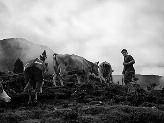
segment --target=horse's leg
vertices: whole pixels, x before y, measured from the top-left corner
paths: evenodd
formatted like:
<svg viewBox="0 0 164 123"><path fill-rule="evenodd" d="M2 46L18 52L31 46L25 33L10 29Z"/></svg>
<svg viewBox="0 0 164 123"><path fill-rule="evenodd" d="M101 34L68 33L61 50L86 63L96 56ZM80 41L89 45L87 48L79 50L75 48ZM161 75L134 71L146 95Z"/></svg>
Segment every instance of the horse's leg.
<svg viewBox="0 0 164 123"><path fill-rule="evenodd" d="M61 86L64 86L63 78L66 74L67 75L66 69L65 65L60 65L58 72L59 70L59 74L58 75Z"/></svg>
<svg viewBox="0 0 164 123"><path fill-rule="evenodd" d="M56 82L57 76L55 72L53 75L53 78L52 82L53 80L53 85L56 86L57 86Z"/></svg>
<svg viewBox="0 0 164 123"><path fill-rule="evenodd" d="M38 80L36 80L36 84L35 91L34 103L37 103L38 95L38 93L42 93L42 86L43 88L44 83L43 79L38 78Z"/></svg>
<svg viewBox="0 0 164 123"><path fill-rule="evenodd" d="M37 93L39 92L35 92L34 104L35 103L37 103L37 96L38 98Z"/></svg>
<svg viewBox="0 0 164 123"><path fill-rule="evenodd" d="M32 94L30 90L28 93L29 97L28 101L28 105L31 104L32 100L31 102L31 96Z"/></svg>
<svg viewBox="0 0 164 123"><path fill-rule="evenodd" d="M31 99L32 91L31 93L32 85L30 84L31 82L31 76L29 70L30 69L26 69L24 72L25 81L26 85L23 92L27 93L26 92L28 93L28 104L27 102L28 105L31 104Z"/></svg>
<svg viewBox="0 0 164 123"><path fill-rule="evenodd" d="M79 85L80 83L81 85L81 76L80 76L76 74L75 74Z"/></svg>
<svg viewBox="0 0 164 123"><path fill-rule="evenodd" d="M27 82L25 89L24 87L24 92L27 92L29 97L28 102L29 105L31 102L31 98L32 92L31 91L32 87L30 83L31 80L29 78L28 84Z"/></svg>
<svg viewBox="0 0 164 123"><path fill-rule="evenodd" d="M89 72L87 73L85 73L85 80L83 81L89 82Z"/></svg>
<svg viewBox="0 0 164 123"><path fill-rule="evenodd" d="M63 76L59 74L60 75L57 75L59 81L61 86L64 86L63 77Z"/></svg>
<svg viewBox="0 0 164 123"><path fill-rule="evenodd" d="M63 86L64 86L63 78L64 77L59 74L57 77L59 78L60 85Z"/></svg>
<svg viewBox="0 0 164 123"><path fill-rule="evenodd" d="M63 80L60 80L61 86L64 86Z"/></svg>
<svg viewBox="0 0 164 123"><path fill-rule="evenodd" d="M80 75L82 79L81 81L84 83L88 83L89 81L89 72L85 71L84 70L82 74L83 76Z"/></svg>
<svg viewBox="0 0 164 123"><path fill-rule="evenodd" d="M113 78L112 74L108 75L110 76L110 82L113 83L115 82L113 82Z"/></svg>

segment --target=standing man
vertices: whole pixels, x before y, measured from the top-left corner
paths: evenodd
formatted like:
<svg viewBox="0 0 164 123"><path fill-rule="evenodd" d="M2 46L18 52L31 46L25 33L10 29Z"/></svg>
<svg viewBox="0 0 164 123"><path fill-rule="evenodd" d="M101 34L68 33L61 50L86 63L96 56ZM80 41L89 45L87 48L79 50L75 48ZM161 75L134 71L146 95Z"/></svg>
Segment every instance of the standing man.
<svg viewBox="0 0 164 123"><path fill-rule="evenodd" d="M133 66L133 65L135 62L135 61L131 55L128 55L128 53L126 49L124 49L120 52L123 54L124 58L123 66L124 66L122 74L123 74L124 81L125 85L130 84L128 83L132 82L133 78L135 78L135 70Z"/></svg>

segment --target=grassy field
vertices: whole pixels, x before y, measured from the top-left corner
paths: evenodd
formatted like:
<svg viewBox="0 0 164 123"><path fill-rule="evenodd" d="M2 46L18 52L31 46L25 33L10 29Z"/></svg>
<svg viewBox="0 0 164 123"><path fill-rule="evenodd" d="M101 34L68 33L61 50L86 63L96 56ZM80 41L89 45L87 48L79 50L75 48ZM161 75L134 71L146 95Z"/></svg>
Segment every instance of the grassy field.
<svg viewBox="0 0 164 123"><path fill-rule="evenodd" d="M37 104L27 105L28 95L23 93L9 93L12 98L11 102L7 104L2 102L0 104L0 122L5 123L20 123L18 122L25 123L66 123L64 122L71 123L142 123L140 122L147 123L164 123L164 95L163 91L159 90L150 91L148 92L137 86L135 86L129 91L129 87L115 84L106 85L101 83L97 81L91 81L85 84L79 85L74 85L70 83L63 87L54 87L51 85L47 85L45 84L43 93L39 95L38 102Z"/></svg>

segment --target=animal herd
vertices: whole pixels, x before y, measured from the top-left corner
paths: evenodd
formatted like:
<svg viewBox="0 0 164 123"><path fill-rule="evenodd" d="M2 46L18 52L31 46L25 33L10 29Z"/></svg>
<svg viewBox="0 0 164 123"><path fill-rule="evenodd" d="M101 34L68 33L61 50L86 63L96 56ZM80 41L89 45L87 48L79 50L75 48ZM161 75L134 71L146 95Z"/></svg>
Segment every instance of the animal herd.
<svg viewBox="0 0 164 123"><path fill-rule="evenodd" d="M106 61L99 64L99 62L94 62L96 63L91 62L80 56L72 54L73 55L67 54L58 54L54 53L53 56L53 65L54 69L53 80L53 85L56 86L58 81L62 87L64 84L69 76L75 76L78 84L85 83L89 81L89 77L92 76L94 76L100 79L101 82L109 83L113 82L112 75L112 73L113 71L111 66L110 63L106 62ZM37 95L38 93L42 93L42 89L44 82L43 83L44 76L47 71L48 66L46 62L46 58L47 58L45 51L44 52L40 58L33 59L28 62L24 67L24 77L27 84L26 85L24 89L24 92L27 92L29 96L29 99L28 104L32 103L32 101L37 102ZM12 100L11 99L4 90L2 85L0 82L0 100L2 100L6 102L10 102ZM34 100L31 99L32 92L34 89L35 95Z"/></svg>

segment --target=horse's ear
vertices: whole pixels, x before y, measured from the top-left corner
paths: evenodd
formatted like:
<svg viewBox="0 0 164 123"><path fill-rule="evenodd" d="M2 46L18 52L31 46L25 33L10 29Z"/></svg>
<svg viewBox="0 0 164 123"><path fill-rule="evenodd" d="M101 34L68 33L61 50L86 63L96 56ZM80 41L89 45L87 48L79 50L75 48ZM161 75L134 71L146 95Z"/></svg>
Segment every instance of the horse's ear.
<svg viewBox="0 0 164 123"><path fill-rule="evenodd" d="M58 53L54 53L53 56L56 56L57 54Z"/></svg>
<svg viewBox="0 0 164 123"><path fill-rule="evenodd" d="M99 61L94 63L97 65L99 64Z"/></svg>

